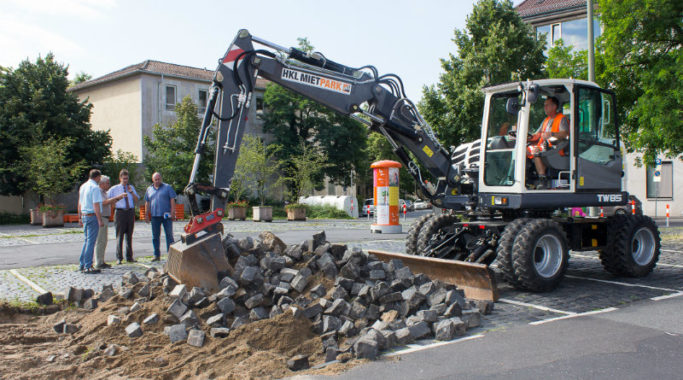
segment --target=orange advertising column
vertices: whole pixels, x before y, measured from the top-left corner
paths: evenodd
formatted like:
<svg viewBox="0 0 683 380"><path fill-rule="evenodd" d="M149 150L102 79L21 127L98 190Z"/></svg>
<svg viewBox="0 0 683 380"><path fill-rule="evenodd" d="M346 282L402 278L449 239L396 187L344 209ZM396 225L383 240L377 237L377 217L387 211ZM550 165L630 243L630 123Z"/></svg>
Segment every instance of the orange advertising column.
<svg viewBox="0 0 683 380"><path fill-rule="evenodd" d="M371 232L380 233L402 233L402 227L399 223L399 169L402 165L395 161L385 160L373 163L371 167L373 170L373 193L375 212L375 223L371 225Z"/></svg>

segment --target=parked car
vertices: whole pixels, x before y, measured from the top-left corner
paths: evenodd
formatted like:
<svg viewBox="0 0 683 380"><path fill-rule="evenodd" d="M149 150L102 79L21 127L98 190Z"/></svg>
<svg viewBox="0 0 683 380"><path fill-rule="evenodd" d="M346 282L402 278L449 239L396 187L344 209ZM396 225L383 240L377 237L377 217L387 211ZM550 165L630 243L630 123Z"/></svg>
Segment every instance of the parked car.
<svg viewBox="0 0 683 380"><path fill-rule="evenodd" d="M408 212L409 211L413 211L414 209L414 202L410 200L405 200L405 204L406 204Z"/></svg>
<svg viewBox="0 0 683 380"><path fill-rule="evenodd" d="M430 202L425 201L421 200L417 200L414 204L414 208L415 210L419 210L430 209L431 207L431 206Z"/></svg>
<svg viewBox="0 0 683 380"><path fill-rule="evenodd" d="M371 198L365 200L362 207L359 211L359 217L367 217L369 212L369 216L373 216L374 214L374 200Z"/></svg>

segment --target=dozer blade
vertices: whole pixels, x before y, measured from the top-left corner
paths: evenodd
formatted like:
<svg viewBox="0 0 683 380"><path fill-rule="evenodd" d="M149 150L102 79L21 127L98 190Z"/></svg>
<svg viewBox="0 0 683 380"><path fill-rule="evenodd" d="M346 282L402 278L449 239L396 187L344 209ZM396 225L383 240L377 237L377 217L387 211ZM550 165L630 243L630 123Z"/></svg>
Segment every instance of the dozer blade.
<svg viewBox="0 0 683 380"><path fill-rule="evenodd" d="M178 241L170 246L166 270L173 279L188 286L188 288L195 286L203 288L210 291L214 291L218 290L219 280L226 275L232 275L233 269L228 262L223 249L219 233L211 233L189 244L182 241Z"/></svg>
<svg viewBox="0 0 683 380"><path fill-rule="evenodd" d="M424 273L432 279L437 279L447 283L456 285L463 289L467 298L474 299L494 301L498 300L498 292L494 276L486 264L479 264L455 260L450 260L373 250L368 250L368 254L373 254L381 260L387 262L393 259L399 259L415 273Z"/></svg>

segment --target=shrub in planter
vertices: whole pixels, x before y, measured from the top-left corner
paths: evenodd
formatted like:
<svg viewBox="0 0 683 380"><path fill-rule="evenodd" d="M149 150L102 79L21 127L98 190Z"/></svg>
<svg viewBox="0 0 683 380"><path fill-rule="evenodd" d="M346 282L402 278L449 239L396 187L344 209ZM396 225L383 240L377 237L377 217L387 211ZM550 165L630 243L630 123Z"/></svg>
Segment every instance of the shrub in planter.
<svg viewBox="0 0 683 380"><path fill-rule="evenodd" d="M64 205L45 205L40 207L40 211L42 212L42 223L43 227L55 227L64 225L64 215L65 209Z"/></svg>
<svg viewBox="0 0 683 380"><path fill-rule="evenodd" d="M248 205L248 203L244 201L238 201L236 202L231 202L226 205L228 212L228 219L233 220L238 219L243 221L246 220L246 212Z"/></svg>
<svg viewBox="0 0 683 380"><path fill-rule="evenodd" d="M287 214L287 221L295 221L306 220L306 216L307 206L303 204L293 203L295 204L290 204L285 207Z"/></svg>

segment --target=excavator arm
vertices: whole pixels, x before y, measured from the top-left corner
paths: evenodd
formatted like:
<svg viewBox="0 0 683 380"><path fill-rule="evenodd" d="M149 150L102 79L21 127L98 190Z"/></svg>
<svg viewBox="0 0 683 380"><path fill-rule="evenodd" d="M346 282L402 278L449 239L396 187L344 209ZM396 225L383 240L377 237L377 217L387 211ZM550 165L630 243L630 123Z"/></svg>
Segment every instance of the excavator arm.
<svg viewBox="0 0 683 380"><path fill-rule="evenodd" d="M438 206L455 209L460 208L470 199L466 196L446 196L445 194L460 194L458 187L458 168L453 166L448 151L441 146L430 127L421 116L413 102L406 98L401 79L392 73L380 76L373 66L353 68L329 60L320 53L307 54L296 48L286 48L253 36L246 30L241 30L219 62L209 94L209 98L198 141L193 168L186 192L192 202L195 193L204 193L212 195L212 210L222 209L226 202L242 139L248 119L248 110L258 75L366 125L372 130L383 134L391 144L395 153L415 178L423 194ZM213 185L202 185L195 182L201 154L205 148L207 133L214 119L218 122ZM427 187L419 166L410 158L409 151L438 182L434 188ZM199 213L196 204L192 204L192 215Z"/></svg>

